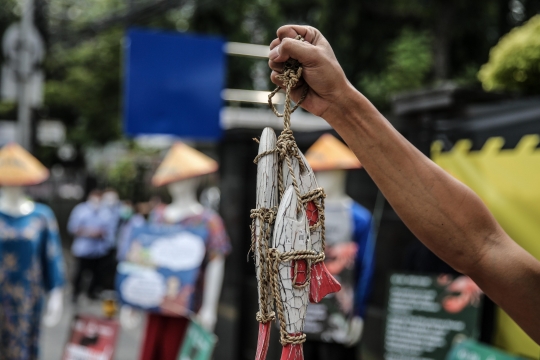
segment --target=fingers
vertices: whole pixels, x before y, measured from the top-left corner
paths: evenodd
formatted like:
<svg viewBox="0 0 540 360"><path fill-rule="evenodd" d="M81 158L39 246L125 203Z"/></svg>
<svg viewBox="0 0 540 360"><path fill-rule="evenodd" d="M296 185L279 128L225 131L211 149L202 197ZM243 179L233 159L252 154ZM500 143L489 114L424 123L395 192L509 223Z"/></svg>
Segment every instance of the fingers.
<svg viewBox="0 0 540 360"><path fill-rule="evenodd" d="M277 38L273 40L270 45L270 50L271 50L277 46L281 43L281 39Z"/></svg>
<svg viewBox="0 0 540 360"><path fill-rule="evenodd" d="M290 38L294 39L297 35L301 35L305 41L315 44L317 39L321 36L321 33L316 29L310 26L294 25L287 25L280 27L277 31L277 35L279 39Z"/></svg>
<svg viewBox="0 0 540 360"><path fill-rule="evenodd" d="M304 42L296 40L289 38L285 38L281 40L281 44L278 45L271 50L269 54L269 59L274 62L284 62L291 58L297 59L300 62L305 65L309 65L309 64L314 62L318 55L318 51L316 47L308 42Z"/></svg>
<svg viewBox="0 0 540 360"><path fill-rule="evenodd" d="M271 60L269 60L268 63L269 68L272 70L280 73L283 72L284 67L284 63L280 62L275 62Z"/></svg>

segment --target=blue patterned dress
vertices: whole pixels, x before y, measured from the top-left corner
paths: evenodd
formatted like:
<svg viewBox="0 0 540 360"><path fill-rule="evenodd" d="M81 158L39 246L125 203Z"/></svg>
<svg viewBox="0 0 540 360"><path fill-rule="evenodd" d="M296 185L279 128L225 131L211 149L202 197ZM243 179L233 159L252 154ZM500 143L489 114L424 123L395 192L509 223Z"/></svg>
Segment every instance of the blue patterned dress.
<svg viewBox="0 0 540 360"><path fill-rule="evenodd" d="M45 205L36 203L33 211L27 215L16 217L0 213L0 360L33 360L38 358L38 348L40 320L44 293L54 288L64 285L64 266L56 219L51 209Z"/></svg>

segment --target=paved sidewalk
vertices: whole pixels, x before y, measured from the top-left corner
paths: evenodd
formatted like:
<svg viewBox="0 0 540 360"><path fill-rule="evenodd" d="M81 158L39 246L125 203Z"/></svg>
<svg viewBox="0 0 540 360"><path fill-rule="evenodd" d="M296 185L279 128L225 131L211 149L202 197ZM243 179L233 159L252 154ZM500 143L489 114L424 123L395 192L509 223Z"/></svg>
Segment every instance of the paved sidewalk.
<svg viewBox="0 0 540 360"><path fill-rule="evenodd" d="M64 347L66 343L72 318L75 313L74 309L70 302L68 297L65 297L65 310L61 320L57 326L50 328L42 325L41 329L40 350L40 360L61 360ZM142 334L144 325L144 316L142 322L134 329L121 329L120 334L115 353L115 360L137 360L140 347ZM97 301L90 301L81 297L78 308L78 312L82 314L88 314L101 315L101 302Z"/></svg>

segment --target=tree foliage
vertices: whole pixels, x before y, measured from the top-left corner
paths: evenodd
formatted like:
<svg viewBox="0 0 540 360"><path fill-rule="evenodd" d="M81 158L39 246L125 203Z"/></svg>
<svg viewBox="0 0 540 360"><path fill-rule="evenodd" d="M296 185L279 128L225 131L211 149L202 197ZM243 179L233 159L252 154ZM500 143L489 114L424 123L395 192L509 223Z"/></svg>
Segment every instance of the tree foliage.
<svg viewBox="0 0 540 360"><path fill-rule="evenodd" d="M488 50L495 44L499 36L513 26L508 20L508 0L453 1L441 0L216 0L36 0L47 5L42 7L47 19L48 56L46 62L45 116L64 120L69 130L68 139L79 144L102 143L122 137L121 126L122 43L125 28L129 26L147 27L222 36L231 41L269 44L275 36L276 28L287 23L308 24L319 28L330 42L349 79L383 110L388 108L390 95L395 92L413 89L449 79L471 84L478 80L472 76L487 59ZM230 56L228 60L227 88L264 90L273 87L268 80L269 71L265 61ZM0 32L9 20L17 17L15 0L2 0L0 4ZM135 10L143 8L150 11L134 11L138 16L126 17L130 10L129 3ZM527 14L535 9L527 3Z"/></svg>
<svg viewBox="0 0 540 360"><path fill-rule="evenodd" d="M527 94L540 93L540 15L537 15L522 26L515 28L502 38L499 42L491 51L488 63L482 66L478 76L481 81L484 88L489 91L496 90L518 91Z"/></svg>

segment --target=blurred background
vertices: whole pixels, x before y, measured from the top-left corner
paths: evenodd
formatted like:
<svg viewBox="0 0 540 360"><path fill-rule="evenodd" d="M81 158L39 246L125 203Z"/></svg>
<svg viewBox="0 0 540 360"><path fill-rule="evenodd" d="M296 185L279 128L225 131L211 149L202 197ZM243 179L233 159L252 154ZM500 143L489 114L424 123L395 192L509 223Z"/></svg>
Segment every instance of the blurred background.
<svg viewBox="0 0 540 360"><path fill-rule="evenodd" d="M423 152L479 193L511 236L536 257L540 257L536 225L540 195L538 184L539 151L540 109L540 1L536 0L377 0L218 0L1 0L0 5L0 34L3 38L0 114L0 146L17 140L52 172L47 182L26 189L29 196L52 207L58 221L69 276L74 272L69 249L74 238L66 232L69 213L94 189L114 188L120 199L131 203L170 202L167 190L151 186L150 180L171 144L180 139L220 162L219 173L204 178L198 191L203 203L220 211L234 250L227 258L216 331L219 338L214 359L253 359L257 340L257 294L254 264L245 260L250 246L249 211L255 207L256 166L252 162L259 146L251 139L259 136L264 126L280 127L265 104L267 91L272 90L264 47L274 39L277 27L289 23L308 24L317 28L326 36L351 83L372 101L404 136ZM218 78L218 113L201 120L200 127L208 126L208 133L195 134L191 128L182 133L139 130L152 125L151 112L137 118L141 111L130 97L137 91L145 97L144 81L154 73L134 66L136 31L163 30L169 35L196 35L223 42L222 72L198 70L196 76ZM393 358L385 344L390 278L393 273L454 274L453 270L437 259L411 234L384 199L363 169L348 171L346 193L372 213L376 230L375 269L358 358L371 359ZM507 352L527 358L539 358L540 349L500 311L486 299L475 338ZM328 124L302 111L292 123L300 150L306 151L323 133L333 133ZM42 359L58 359L60 354L49 345L52 338L67 339L68 319L54 328L44 329ZM181 100L195 109L205 107L205 87L193 89L193 94L202 98ZM14 39L24 33L34 46L24 58ZM127 350L138 346L138 333L128 335L122 342ZM268 358L277 358L280 347L274 334ZM34 26L16 28L16 35L7 36L11 27L26 21ZM514 218L516 211L532 216L529 224ZM167 57L167 53L154 53L150 46L146 57ZM117 358L135 358L127 353L118 352ZM500 179L514 173L517 180ZM183 122L182 114L172 121Z"/></svg>

